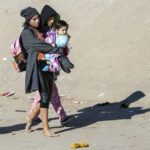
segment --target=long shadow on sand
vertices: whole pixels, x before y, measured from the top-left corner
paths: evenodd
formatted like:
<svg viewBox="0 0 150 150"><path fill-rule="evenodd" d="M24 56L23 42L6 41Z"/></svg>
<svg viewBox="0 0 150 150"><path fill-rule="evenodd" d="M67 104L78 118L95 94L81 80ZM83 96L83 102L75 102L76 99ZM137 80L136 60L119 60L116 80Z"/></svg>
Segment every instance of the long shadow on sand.
<svg viewBox="0 0 150 150"><path fill-rule="evenodd" d="M142 109L142 107L135 107L129 108L129 105L134 102L137 101L145 96L145 94L144 93L140 91L136 91L124 100L120 102L110 103L98 104L92 107L88 107L77 111L80 113L74 114L78 116L77 117L74 121L69 124L67 129L64 129L57 132L58 133L59 133L84 127L95 123L101 121L105 121L114 120L131 119L132 117L133 116L145 113L150 111L150 107L149 109Z"/></svg>
<svg viewBox="0 0 150 150"><path fill-rule="evenodd" d="M21 123L23 124L19 124L10 126L0 127L0 136L2 134L6 134L11 133L16 131L25 130L25 127L26 123ZM48 121L54 120L59 118L57 117L55 118L48 119ZM34 124L31 126L35 126L38 124Z"/></svg>
<svg viewBox="0 0 150 150"><path fill-rule="evenodd" d="M95 123L101 121L118 120L127 119L131 119L133 115L134 116L140 114L142 114L150 111L150 107L149 109L142 109L142 107L135 107L129 108L129 105L134 102L139 100L145 96L145 94L144 93L140 91L136 91L124 100L120 102L112 103L98 104L92 107L88 107L77 111L80 112L74 115L78 117L74 120L74 121L69 124L68 123L68 128L66 128L55 133L59 133L84 127ZM0 134L5 134L25 129L25 123L21 124L19 124L10 126L0 127ZM57 119L59 118L51 118L53 119L49 119L49 121L52 120ZM61 128L61 126L59 127L51 127L54 128Z"/></svg>

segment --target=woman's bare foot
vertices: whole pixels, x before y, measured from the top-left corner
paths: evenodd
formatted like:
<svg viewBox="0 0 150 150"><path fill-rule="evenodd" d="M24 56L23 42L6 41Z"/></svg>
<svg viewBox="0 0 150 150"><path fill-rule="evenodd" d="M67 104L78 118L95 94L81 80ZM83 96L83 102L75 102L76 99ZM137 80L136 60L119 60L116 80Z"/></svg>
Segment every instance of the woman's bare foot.
<svg viewBox="0 0 150 150"><path fill-rule="evenodd" d="M27 133L28 131L28 133L32 131L31 129L32 123L32 121L29 117L28 115L26 118L27 123L25 129Z"/></svg>
<svg viewBox="0 0 150 150"><path fill-rule="evenodd" d="M43 130L43 133L41 133L45 136L52 137L58 137L59 135L51 132L50 130Z"/></svg>

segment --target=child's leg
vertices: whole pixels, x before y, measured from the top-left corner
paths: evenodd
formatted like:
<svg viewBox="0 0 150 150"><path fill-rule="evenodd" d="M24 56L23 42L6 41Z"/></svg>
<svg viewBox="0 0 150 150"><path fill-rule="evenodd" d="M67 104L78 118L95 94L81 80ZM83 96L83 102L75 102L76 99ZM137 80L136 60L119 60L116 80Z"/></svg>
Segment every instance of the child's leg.
<svg viewBox="0 0 150 150"><path fill-rule="evenodd" d="M60 121L62 121L66 119L67 118L66 113L64 110L64 108L62 107L59 95L57 87L54 81L53 82L53 86L52 93L51 102L55 110L59 117Z"/></svg>
<svg viewBox="0 0 150 150"><path fill-rule="evenodd" d="M65 120L67 116L66 115L66 111L65 113L63 106L62 108L61 102L59 96L57 87L54 81L53 80L52 94L51 98L51 102L53 106L53 109L54 107L56 113L58 114L60 121L61 121ZM40 100L41 98L39 92L40 91L37 91L35 96L34 101L30 110L29 114L31 114L31 113L36 106Z"/></svg>
<svg viewBox="0 0 150 150"><path fill-rule="evenodd" d="M35 95L34 101L31 107L29 114L31 114L31 113L36 106L40 100L41 99L39 91L37 91ZM37 115L37 117L38 117L38 116ZM36 118L35 117L35 119L36 119Z"/></svg>

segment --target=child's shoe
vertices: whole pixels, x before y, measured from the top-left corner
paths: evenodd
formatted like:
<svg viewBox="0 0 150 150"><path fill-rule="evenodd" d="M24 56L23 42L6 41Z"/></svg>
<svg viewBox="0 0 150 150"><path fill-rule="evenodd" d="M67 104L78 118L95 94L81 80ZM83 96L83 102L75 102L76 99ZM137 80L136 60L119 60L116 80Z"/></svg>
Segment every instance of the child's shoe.
<svg viewBox="0 0 150 150"><path fill-rule="evenodd" d="M67 116L66 119L65 118L62 122L61 120L61 125L64 126L75 119L75 116Z"/></svg>

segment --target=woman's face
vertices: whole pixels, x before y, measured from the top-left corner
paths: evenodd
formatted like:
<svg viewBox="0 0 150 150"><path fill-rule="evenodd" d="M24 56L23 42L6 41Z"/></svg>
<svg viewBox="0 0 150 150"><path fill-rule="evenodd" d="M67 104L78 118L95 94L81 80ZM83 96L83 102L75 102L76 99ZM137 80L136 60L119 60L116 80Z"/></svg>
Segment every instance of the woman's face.
<svg viewBox="0 0 150 150"><path fill-rule="evenodd" d="M38 14L37 14L31 18L29 22L30 26L35 27L35 28L39 27L40 22L40 18Z"/></svg>
<svg viewBox="0 0 150 150"><path fill-rule="evenodd" d="M50 28L53 24L55 20L55 17L49 17L47 21L48 28L49 26Z"/></svg>

